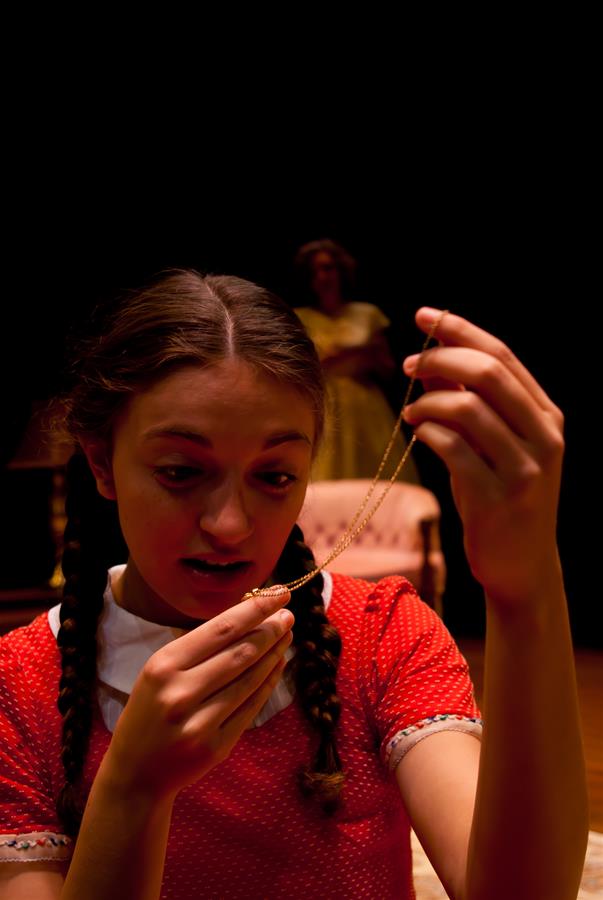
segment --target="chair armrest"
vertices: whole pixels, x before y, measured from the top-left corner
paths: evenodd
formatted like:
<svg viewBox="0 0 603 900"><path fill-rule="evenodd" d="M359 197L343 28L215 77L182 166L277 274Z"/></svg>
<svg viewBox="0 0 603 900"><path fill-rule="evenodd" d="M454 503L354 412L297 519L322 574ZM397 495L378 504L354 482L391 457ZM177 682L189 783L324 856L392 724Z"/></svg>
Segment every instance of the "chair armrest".
<svg viewBox="0 0 603 900"><path fill-rule="evenodd" d="M418 590L423 600L434 609L439 616L443 618L443 606L442 599L445 583L446 572L444 559L441 549L439 533L439 521L436 517L421 519L419 523L423 542L423 563Z"/></svg>

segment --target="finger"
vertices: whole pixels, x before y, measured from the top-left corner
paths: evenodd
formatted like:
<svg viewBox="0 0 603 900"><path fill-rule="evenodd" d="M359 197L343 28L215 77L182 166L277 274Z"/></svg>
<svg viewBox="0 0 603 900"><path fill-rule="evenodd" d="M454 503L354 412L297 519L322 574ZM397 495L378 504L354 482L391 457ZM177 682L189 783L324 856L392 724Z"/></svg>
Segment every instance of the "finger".
<svg viewBox="0 0 603 900"><path fill-rule="evenodd" d="M222 725L233 713L242 704L257 691L268 677L276 665L283 657L292 640L292 634L289 630L255 665L245 670L240 676L215 693L201 704L193 719L198 717L210 727L217 727Z"/></svg>
<svg viewBox="0 0 603 900"><path fill-rule="evenodd" d="M235 742L243 731L248 728L267 702L281 678L287 664L286 658L281 658L260 687L251 695L223 722L221 729L223 737L226 742Z"/></svg>
<svg viewBox="0 0 603 900"><path fill-rule="evenodd" d="M421 362L422 377L443 377L450 381L459 382L477 393L494 409L516 434L538 446L558 428L551 415L543 416L543 411L522 383L507 366L483 351L470 348L444 346L426 351Z"/></svg>
<svg viewBox="0 0 603 900"><path fill-rule="evenodd" d="M405 374L409 377L413 377L418 382L420 382L425 392L435 390L457 390L462 391L466 388L461 384L446 379L441 377L423 377L421 371L423 354L416 354L406 358L403 362L402 368ZM409 398L412 398L414 383L409 390Z"/></svg>
<svg viewBox="0 0 603 900"><path fill-rule="evenodd" d="M439 377L434 377L430 378L422 376L420 372L415 374L415 378L421 383L424 391L426 392L436 390L457 390L462 391L466 388L461 384ZM408 357L411 361L416 358L412 357ZM407 374L411 374L410 370Z"/></svg>
<svg viewBox="0 0 603 900"><path fill-rule="evenodd" d="M160 650L175 668L186 669L195 665L238 640L284 606L290 600L290 592L281 585L276 585L266 593L250 596L169 644Z"/></svg>
<svg viewBox="0 0 603 900"><path fill-rule="evenodd" d="M415 431L416 438L429 446L442 460L450 473L456 503L458 499L453 486L462 483L466 486L465 491L468 499L471 495L478 504L494 494L499 494L502 484L487 462L476 453L459 433L437 422L428 421L421 424Z"/></svg>
<svg viewBox="0 0 603 900"><path fill-rule="evenodd" d="M525 444L487 404L475 393L471 391L461 392L439 391L426 394L405 410L405 420L416 428L426 421L436 422L454 431L461 436L477 456L504 481L511 482L522 475L531 464L531 460Z"/></svg>
<svg viewBox="0 0 603 900"><path fill-rule="evenodd" d="M281 640L290 633L295 619L289 610L280 610L242 638L195 666L179 674L178 681L179 702L188 710L194 705L198 705L235 680L246 670L252 667Z"/></svg>
<svg viewBox="0 0 603 900"><path fill-rule="evenodd" d="M535 379L504 342L465 319L451 313L445 313L439 323L435 337L443 344L449 346L461 346L483 351L501 362L504 366L508 367L541 408L558 415L559 411ZM417 311L415 319L420 329L428 333L438 317L442 316L442 311L423 306Z"/></svg>

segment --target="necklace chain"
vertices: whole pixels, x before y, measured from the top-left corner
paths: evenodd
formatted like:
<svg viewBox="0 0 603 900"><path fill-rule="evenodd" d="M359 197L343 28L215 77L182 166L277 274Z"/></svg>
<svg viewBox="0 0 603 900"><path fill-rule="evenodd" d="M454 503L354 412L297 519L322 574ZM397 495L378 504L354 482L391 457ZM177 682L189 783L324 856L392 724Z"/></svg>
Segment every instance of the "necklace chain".
<svg viewBox="0 0 603 900"><path fill-rule="evenodd" d="M244 599L273 592L285 588L292 592L311 580L345 550L360 533L383 502L407 460L417 437L413 434L392 475L385 482L382 490L365 516L361 518L376 488L393 447L402 423L404 411L409 402L423 356L430 342L434 338L443 318L449 312L445 309L434 321L424 341L415 370L410 379L400 412L376 473L356 513L344 532L326 558L311 571L298 578L283 585L253 589L244 595Z"/></svg>

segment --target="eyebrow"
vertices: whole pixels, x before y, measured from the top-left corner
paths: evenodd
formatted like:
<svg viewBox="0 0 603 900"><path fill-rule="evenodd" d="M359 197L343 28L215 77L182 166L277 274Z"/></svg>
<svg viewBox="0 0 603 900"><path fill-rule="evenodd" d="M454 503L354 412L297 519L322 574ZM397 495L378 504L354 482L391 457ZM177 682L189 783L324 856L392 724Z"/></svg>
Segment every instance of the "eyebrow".
<svg viewBox="0 0 603 900"><path fill-rule="evenodd" d="M211 448L213 447L211 440L206 436L200 433L178 425L154 428L148 430L143 436L144 441L164 437L178 438L191 441L201 446ZM306 443L311 447L312 443L310 439L304 432L297 430L289 430L291 431L278 432L270 436L265 440L263 449L267 449L285 443L295 441L302 441Z"/></svg>

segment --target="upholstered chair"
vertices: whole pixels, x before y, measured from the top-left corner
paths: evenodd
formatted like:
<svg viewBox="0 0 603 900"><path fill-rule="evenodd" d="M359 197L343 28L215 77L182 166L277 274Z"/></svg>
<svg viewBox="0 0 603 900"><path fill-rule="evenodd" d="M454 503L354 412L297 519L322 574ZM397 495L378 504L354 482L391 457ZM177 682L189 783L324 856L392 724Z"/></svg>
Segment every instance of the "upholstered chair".
<svg viewBox="0 0 603 900"><path fill-rule="evenodd" d="M439 535L440 507L434 493L421 486L399 482L392 485L383 502L364 528L347 549L327 566L327 570L374 581L389 575L403 575L411 581L425 602L442 615L442 597L445 585L446 569ZM352 520L372 483L369 479L316 481L309 486L299 521L306 541L312 548L319 564L327 557ZM387 482L379 482L360 521L382 492Z"/></svg>

